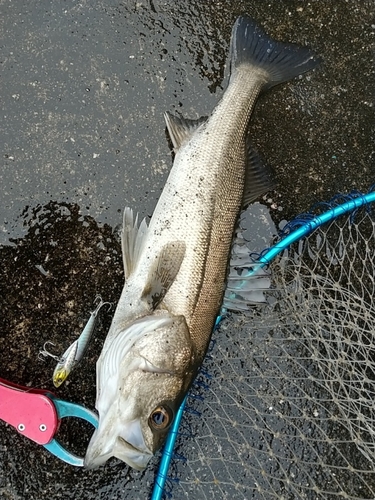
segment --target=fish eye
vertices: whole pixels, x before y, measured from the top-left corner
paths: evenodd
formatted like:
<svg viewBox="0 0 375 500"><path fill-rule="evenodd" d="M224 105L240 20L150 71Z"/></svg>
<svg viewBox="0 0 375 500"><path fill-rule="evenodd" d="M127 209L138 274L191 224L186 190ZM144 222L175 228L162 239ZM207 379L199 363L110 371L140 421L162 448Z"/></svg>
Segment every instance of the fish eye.
<svg viewBox="0 0 375 500"><path fill-rule="evenodd" d="M168 428L172 421L173 416L172 411L169 407L163 406L157 406L151 413L149 419L149 423L151 427L155 430L164 430Z"/></svg>

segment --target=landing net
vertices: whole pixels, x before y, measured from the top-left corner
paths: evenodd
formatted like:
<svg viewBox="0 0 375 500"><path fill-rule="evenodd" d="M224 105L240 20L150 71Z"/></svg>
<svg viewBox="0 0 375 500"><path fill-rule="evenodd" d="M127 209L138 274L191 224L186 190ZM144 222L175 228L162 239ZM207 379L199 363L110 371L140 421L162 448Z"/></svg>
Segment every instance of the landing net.
<svg viewBox="0 0 375 500"><path fill-rule="evenodd" d="M299 217L284 229L287 236L304 226L304 234L287 248L283 247L284 233L275 244L280 249L270 258L267 270L271 283L270 288L262 291L266 302L253 305L245 315L234 314L221 323L195 385L189 395L175 445L164 494L173 498L222 499L375 499L375 280L375 195L372 191L361 206L354 204L351 210L336 212L336 219L322 217L315 227L316 214ZM348 202L337 197L330 206L320 210L321 215Z"/></svg>

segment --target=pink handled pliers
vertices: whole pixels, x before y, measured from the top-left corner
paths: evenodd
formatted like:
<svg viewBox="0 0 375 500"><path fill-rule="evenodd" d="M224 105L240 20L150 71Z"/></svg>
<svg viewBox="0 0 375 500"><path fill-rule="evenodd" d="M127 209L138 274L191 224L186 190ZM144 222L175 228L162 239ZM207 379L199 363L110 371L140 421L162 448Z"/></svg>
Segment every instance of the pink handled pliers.
<svg viewBox="0 0 375 500"><path fill-rule="evenodd" d="M54 437L58 430L60 424L60 420L65 417L76 417L87 421L95 427L98 425L98 418L96 414L90 410L77 404L58 399L54 394L46 390L32 389L13 384L0 378L0 419L12 426L21 434L43 446L50 452L65 462L77 466L83 466L83 459L65 449Z"/></svg>

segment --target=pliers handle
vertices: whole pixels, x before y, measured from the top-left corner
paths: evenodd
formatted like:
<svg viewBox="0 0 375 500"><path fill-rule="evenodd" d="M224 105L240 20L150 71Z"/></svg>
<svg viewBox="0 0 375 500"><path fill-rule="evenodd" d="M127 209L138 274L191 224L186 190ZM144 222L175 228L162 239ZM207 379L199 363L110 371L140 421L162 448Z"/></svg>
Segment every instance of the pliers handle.
<svg viewBox="0 0 375 500"><path fill-rule="evenodd" d="M83 459L65 449L54 437L58 430L62 417L76 417L87 421L95 427L98 427L98 418L95 413L80 405L59 399L49 391L24 387L11 383L0 378L0 419L12 426L21 434L43 446L51 453L69 464L77 466L83 466Z"/></svg>

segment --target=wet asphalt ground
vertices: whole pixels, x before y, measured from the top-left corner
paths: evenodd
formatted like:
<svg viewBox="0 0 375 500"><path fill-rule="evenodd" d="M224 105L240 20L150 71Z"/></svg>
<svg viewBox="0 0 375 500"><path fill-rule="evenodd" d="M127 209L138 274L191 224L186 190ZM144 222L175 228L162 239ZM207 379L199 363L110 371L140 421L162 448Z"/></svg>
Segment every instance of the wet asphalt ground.
<svg viewBox="0 0 375 500"><path fill-rule="evenodd" d="M40 361L37 354L45 341L53 341L58 354L81 332L98 293L106 300L116 302L122 289L123 277L118 231L124 206L129 205L143 216L150 216L164 184L172 161L162 116L165 109L192 118L208 114L221 97L227 79L226 60L231 27L238 14L248 13L276 38L309 46L324 59L319 69L260 97L250 129L256 148L274 169L278 187L263 200L276 224L339 192L368 189L375 181L374 148L374 6L372 1L212 1L65 2L32 2L3 0L0 4L1 33L1 118L0 279L0 377L28 386L52 389L53 360ZM99 471L87 471L68 466L0 421L0 499L95 499L148 498L153 484L158 456L144 474L133 471L114 459ZM111 313L102 311L95 338L82 365L57 392L59 397L95 407L95 364L111 320ZM91 429L72 422L63 424L58 437L78 453L84 453Z"/></svg>

